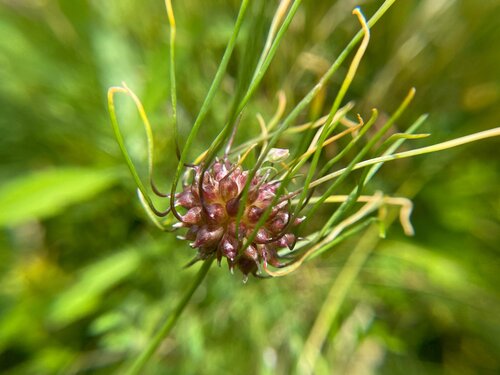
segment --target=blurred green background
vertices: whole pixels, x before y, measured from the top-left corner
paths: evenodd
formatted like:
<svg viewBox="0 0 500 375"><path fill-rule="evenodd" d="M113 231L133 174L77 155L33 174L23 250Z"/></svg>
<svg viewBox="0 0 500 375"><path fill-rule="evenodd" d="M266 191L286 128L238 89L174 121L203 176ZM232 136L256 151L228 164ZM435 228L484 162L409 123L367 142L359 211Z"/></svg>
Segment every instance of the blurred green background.
<svg viewBox="0 0 500 375"><path fill-rule="evenodd" d="M112 0L0 0L0 372L8 374L107 374L137 354L191 281L198 267L181 268L194 254L187 244L153 227L141 207L111 131L106 106L106 89L125 81L141 98L156 132L159 186L168 186L176 161L171 140L168 67L168 26L163 0ZM406 238L398 225L393 225L364 266L329 332L316 367L316 374L497 374L500 370L500 255L500 162L497 138L437 154L386 165L371 186L387 193L412 197L416 206L413 215L416 237ZM417 98L397 126L404 130L420 113L431 113L423 131L433 132L432 138L411 143L418 146L500 126L500 2L493 0L399 0L374 29L370 45L347 99L356 101L355 110L367 118L373 106L383 114L393 111L411 86L417 87ZM334 281L357 239L350 240L286 277L272 280L251 279L244 285L239 277L215 266L146 372L153 374L287 374L292 372L311 328ZM310 88L360 26L350 11L359 4L369 17L381 2L344 0L304 1L261 86L248 108L238 140L257 133L256 112L269 119L277 106L276 92L284 88L290 109ZM181 136L184 140L206 93L232 29L239 5L237 1L174 0L178 28L177 77ZM203 151L224 122L244 51L239 47L196 143L196 150ZM128 147L137 163L145 169L145 138L132 103L119 99L117 104ZM344 65L325 92L326 111L347 70ZM269 23L276 1L265 3L264 20ZM251 31L246 22L241 39Z"/></svg>

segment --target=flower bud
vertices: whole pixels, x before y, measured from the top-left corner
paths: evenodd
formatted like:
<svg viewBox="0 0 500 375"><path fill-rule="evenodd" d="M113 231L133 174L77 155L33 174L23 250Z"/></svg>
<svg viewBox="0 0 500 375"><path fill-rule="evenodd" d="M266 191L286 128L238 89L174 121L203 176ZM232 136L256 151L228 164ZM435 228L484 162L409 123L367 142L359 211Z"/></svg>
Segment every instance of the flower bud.
<svg viewBox="0 0 500 375"><path fill-rule="evenodd" d="M258 269L259 259L259 255L256 248L251 245L247 247L238 261L238 267L244 275L244 282L246 282L247 276L250 273L255 273Z"/></svg>
<svg viewBox="0 0 500 375"><path fill-rule="evenodd" d="M247 217L250 222L255 223L259 220L262 215L264 210L262 208L255 206L250 206L247 211Z"/></svg>
<svg viewBox="0 0 500 375"><path fill-rule="evenodd" d="M196 239L199 228L197 225L192 225L188 230L185 236L185 239L190 241L194 241Z"/></svg>
<svg viewBox="0 0 500 375"><path fill-rule="evenodd" d="M240 222L239 227L238 235L240 240L243 240L247 233L247 228L244 223ZM231 236L236 237L236 223L234 222L230 222L227 227L227 231Z"/></svg>
<svg viewBox="0 0 500 375"><path fill-rule="evenodd" d="M217 244L223 235L224 231L223 227L210 228L207 226L202 226L198 231L197 236L195 241L192 245L192 247L209 247Z"/></svg>
<svg viewBox="0 0 500 375"><path fill-rule="evenodd" d="M236 258L238 250L238 242L235 238L230 235L226 234L223 238L219 245L219 251L227 258L232 261Z"/></svg>
<svg viewBox="0 0 500 375"><path fill-rule="evenodd" d="M246 184L248 173L247 171L243 172L240 171L240 172L238 175L235 170L235 172L233 172L235 175L234 179L238 186L240 192L241 191L244 189L244 188Z"/></svg>
<svg viewBox="0 0 500 375"><path fill-rule="evenodd" d="M294 234L290 233L285 233L278 241L278 246L284 248L284 247L288 247L289 249L293 249L296 243L296 238Z"/></svg>
<svg viewBox="0 0 500 375"><path fill-rule="evenodd" d="M271 238L268 232L263 228L259 228L256 234L255 238L255 242L258 244L264 244L268 242Z"/></svg>
<svg viewBox="0 0 500 375"><path fill-rule="evenodd" d="M208 216L211 221L218 224L222 224L226 218L226 211L223 205L218 203L213 203L215 204L210 204L206 206L206 211Z"/></svg>
<svg viewBox="0 0 500 375"><path fill-rule="evenodd" d="M214 164L214 170L213 170L216 181L220 181L226 177L228 173L228 170L225 165L221 162Z"/></svg>
<svg viewBox="0 0 500 375"><path fill-rule="evenodd" d="M202 219L202 215L201 212L202 210L200 206L196 206L188 210L186 214L182 217L182 221L187 224L196 224L200 223Z"/></svg>
<svg viewBox="0 0 500 375"><path fill-rule="evenodd" d="M248 192L247 197L248 203L252 204L253 203L258 199L259 195L259 190L255 188L253 189L251 188Z"/></svg>
<svg viewBox="0 0 500 375"><path fill-rule="evenodd" d="M284 229L288 223L289 217L289 216L288 212L285 212L281 211L277 213L275 218L270 222L269 226L268 226L271 231L276 234L279 233L284 230Z"/></svg>
<svg viewBox="0 0 500 375"><path fill-rule="evenodd" d="M236 182L230 177L233 175L228 175L228 176L224 178L219 181L219 191L223 200L226 202L234 198L238 195L238 186Z"/></svg>
<svg viewBox="0 0 500 375"><path fill-rule="evenodd" d="M206 174L206 177L203 182L202 187L203 193L203 197L206 202L212 202L216 200L217 200L218 194L218 184L210 175Z"/></svg>
<svg viewBox="0 0 500 375"><path fill-rule="evenodd" d="M273 255L268 259L268 263L270 264L274 267L279 268L283 267L283 263L280 262L277 254L274 250L273 252Z"/></svg>
<svg viewBox="0 0 500 375"><path fill-rule="evenodd" d="M276 216L279 212L287 210L288 212L287 208L288 202L286 201L284 201L274 206L273 207L270 216L271 218Z"/></svg>
<svg viewBox="0 0 500 375"><path fill-rule="evenodd" d="M176 205L180 205L185 208L189 209L195 207L193 206L199 205L199 202L194 195L190 190L184 190L184 191L178 194L177 197L176 202L175 200Z"/></svg>
<svg viewBox="0 0 500 375"><path fill-rule="evenodd" d="M260 255L262 259L265 264L270 263L273 267L277 267L282 264L278 261L278 256L276 251L272 245L259 245L259 249Z"/></svg>
<svg viewBox="0 0 500 375"><path fill-rule="evenodd" d="M213 165L212 170L214 174L218 174L222 172L222 173L225 172L225 168L224 164L217 159L216 160L216 161Z"/></svg>
<svg viewBox="0 0 500 375"><path fill-rule="evenodd" d="M226 210L228 215L233 217L237 215L239 209L240 199L241 198L237 197L230 200L226 203Z"/></svg>
<svg viewBox="0 0 500 375"><path fill-rule="evenodd" d="M242 257L238 262L238 267L243 274L243 282L246 283L248 279L248 274L252 273L253 274L257 273L258 267L256 263L256 262L252 260L245 257Z"/></svg>
<svg viewBox="0 0 500 375"><path fill-rule="evenodd" d="M304 222L306 218L305 216L301 216L303 217L295 218L293 225L295 226L299 225L303 222Z"/></svg>
<svg viewBox="0 0 500 375"><path fill-rule="evenodd" d="M258 261L258 254L257 250L254 246L250 245L245 250L243 254L245 257L254 261Z"/></svg>

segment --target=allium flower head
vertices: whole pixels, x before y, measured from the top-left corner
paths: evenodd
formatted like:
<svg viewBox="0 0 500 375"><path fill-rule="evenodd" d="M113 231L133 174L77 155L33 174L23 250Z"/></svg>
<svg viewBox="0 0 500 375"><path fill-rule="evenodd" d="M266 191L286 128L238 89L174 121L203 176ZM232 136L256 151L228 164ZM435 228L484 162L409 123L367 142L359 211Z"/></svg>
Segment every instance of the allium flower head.
<svg viewBox="0 0 500 375"><path fill-rule="evenodd" d="M250 172L242 169L239 165L226 160L217 160L204 172L202 166L193 166L194 175L191 183L185 185L183 191L176 196L175 205L184 208L186 211L177 227L187 227L187 232L184 238L191 241L191 246L198 249L198 259L205 259L215 254L219 264L224 257L232 271L235 266L245 275L256 274L261 263L270 264L275 267L281 266L278 254L278 249L287 247L292 250L297 238L292 232L294 226L300 223L300 219L292 220L289 201L285 200L272 207L269 216L263 225L255 227L264 212L271 204L279 186L279 181L269 181L269 173L257 173L250 183L249 191L245 200L242 200L242 194ZM247 238L256 230L253 240L244 248ZM241 218L237 216L241 205L243 205Z"/></svg>
<svg viewBox="0 0 500 375"><path fill-rule="evenodd" d="M334 248L338 243L368 228L370 232L354 249L328 295L325 305L338 307L322 311L304 345L297 369L305 373L314 373L314 364L326 337L325 319L331 323L373 246L374 223L378 224L380 236L384 236L385 226L393 220L387 213L387 204L400 207L400 222L407 236L414 233L409 219L413 204L407 198L389 196L369 188L368 184L384 163L443 150L482 139L500 136L500 127L433 145L402 151L397 150L407 141L429 136L416 133L428 116L422 115L409 124L403 114L415 95L415 88L411 89L394 112L379 121L377 109L373 109L366 122L361 113L353 113L355 102L345 102L346 96L368 47L371 30L396 0L385 0L367 21L360 8L353 9L361 28L325 69L322 56L315 56L314 49L306 54L316 68L308 67L313 72L321 72L321 76L302 98L297 96L295 81L286 84L293 92L278 91L278 109L270 119L266 110L253 113L249 103L259 87L300 5L300 0L278 2L265 41L260 39L260 28L266 24L265 17L251 17L243 29L245 14L261 9L258 14L266 15L267 3L242 0L232 33L206 96L192 124L178 123L177 106L175 47L176 24L171 0L165 0L170 29L170 89L172 109L172 145L176 148L177 168L168 170L169 190L163 193L153 181L154 147L152 128L140 99L125 85L108 89L108 103L112 126L120 149L138 189L139 197L146 212L155 225L164 231L183 230L181 239L188 241L198 253L190 264L204 260L192 285L143 353L135 362L129 374L138 374L169 332L215 259L220 264L225 257L230 270L239 269L247 280L249 274L260 277L280 277L295 271L306 261ZM127 94L134 102L145 128L147 140L149 187L144 184L125 146L115 111L114 95L118 93ZM205 142L198 135L201 125L209 122L207 116L210 111L227 114L224 122L209 124L218 133L202 153L193 159L195 141ZM234 50L243 38L248 42L241 46L242 54L237 74L232 74L226 85L222 85ZM223 86L227 98L232 98L232 103L215 107L214 97ZM244 141L231 150L241 118L245 123ZM342 79L329 84L342 65L345 73ZM301 228L299 242L295 236L306 217L313 225ZM180 136L180 126L190 130L184 142ZM287 108L287 96L291 93L293 108ZM247 38L240 37L240 30L246 30ZM247 169L242 165L250 154L249 160ZM257 117L258 127L254 127L253 114ZM150 197L152 192L157 196L156 201ZM219 153L225 143L225 154Z"/></svg>
<svg viewBox="0 0 500 375"><path fill-rule="evenodd" d="M443 150L474 141L500 135L498 128L430 146L399 152L398 148L406 141L428 136L415 133L426 120L426 115L419 116L404 132L399 132L401 116L412 100L416 90L412 88L396 110L383 123L377 122L379 112L374 109L366 122L360 114L351 113L354 102L343 103L370 41L370 30L395 1L386 0L368 21L358 7L352 11L362 27L308 93L287 113L285 92L280 92L277 112L267 123L262 115L257 114L261 134L245 141L231 151L238 123L248 110L248 103L259 86L300 3L283 1L277 8L265 43L251 74L241 74L247 81L240 83L227 118L209 148L192 162L193 145L224 77L249 2L245 0L242 4L230 39L209 91L184 143L180 142L177 118L174 50L175 44L175 21L171 4L166 1L171 31L170 68L173 136L178 158L177 169L168 173L172 182L169 194L160 192L153 183L154 145L152 128L140 100L126 85L109 88L108 100L112 126L121 151L138 188L141 202L152 221L163 230L184 229L184 237L198 251L194 261L218 259L219 265L225 257L231 272L236 266L244 275L283 276L295 270L307 259L330 249L345 238L362 230L373 222L378 221L383 232L386 205L400 206L400 220L406 235L414 234L410 223L411 201L402 197L390 197L378 192L365 193L367 185L385 162ZM118 93L127 94L134 101L146 131L148 146L148 170L151 190L145 187L125 146L115 111L114 96ZM315 107L314 100L324 94L332 77L356 48L331 107L319 118L319 112L307 123L298 123L309 108ZM315 219L315 231L300 230L304 238L295 248L297 227L303 220L299 215ZM164 202L166 197L170 202L169 207L159 210L150 196L152 191ZM255 163L245 170L242 163L252 151ZM327 157L323 150L336 143L336 152ZM183 186L179 187L185 166L189 172ZM171 213L177 222L172 228L172 220L161 221ZM221 159L219 151L224 143L228 146ZM286 148L275 148L285 142ZM372 214L378 210L377 219ZM284 257L290 261L282 263Z"/></svg>

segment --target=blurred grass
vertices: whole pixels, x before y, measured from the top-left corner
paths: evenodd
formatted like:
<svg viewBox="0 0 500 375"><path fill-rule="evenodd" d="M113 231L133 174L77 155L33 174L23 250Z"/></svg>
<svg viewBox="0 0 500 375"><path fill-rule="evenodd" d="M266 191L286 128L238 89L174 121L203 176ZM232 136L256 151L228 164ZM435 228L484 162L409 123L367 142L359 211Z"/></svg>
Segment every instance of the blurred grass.
<svg viewBox="0 0 500 375"><path fill-rule="evenodd" d="M163 187L172 179L176 161L169 129L171 113L168 102L168 28L162 1L5 1L0 1L0 182L0 273L0 370L8 374L109 373L146 343L159 321L173 306L197 270L181 268L194 254L187 245L151 226L137 201L131 179L118 174L124 167L109 126L105 97L107 88L124 80L141 98L155 128L159 165L156 172ZM315 373L382 374L495 374L500 370L499 277L500 211L498 141L494 139L439 154L399 161L382 169L371 186L414 199L415 238L405 238L394 225L363 268L340 311L340 318L330 329ZM422 145L498 126L500 115L500 52L496 46L500 37L500 6L497 1L400 0L373 30L370 46L346 100L356 100L356 110L366 116L372 106L384 113L394 110L411 85L417 87L417 98L397 127L404 130L423 111L431 114L424 130L433 133L432 139L410 141ZM308 333L336 276L356 242L350 240L285 278L263 281L251 280L246 285L223 269L214 268L149 368L149 373L231 373L288 374L294 369ZM277 105L276 92L284 88L290 107L307 91L359 26L349 12L359 3L368 16L378 5L378 1L305 1L247 113L271 117ZM188 0L174 3L177 21L178 112L182 141L193 121L215 72L236 15L238 2ZM204 150L223 125L231 96L235 94L239 61L245 60L245 51L238 49L195 145L198 151ZM129 150L145 171L145 139L132 104L122 100L119 110ZM324 94L325 106L318 100L315 110L323 113L331 103L344 75L339 73ZM243 117L238 140L244 140L259 131L254 115ZM264 16L271 17L270 7L264 7ZM253 32L246 23L244 33Z"/></svg>

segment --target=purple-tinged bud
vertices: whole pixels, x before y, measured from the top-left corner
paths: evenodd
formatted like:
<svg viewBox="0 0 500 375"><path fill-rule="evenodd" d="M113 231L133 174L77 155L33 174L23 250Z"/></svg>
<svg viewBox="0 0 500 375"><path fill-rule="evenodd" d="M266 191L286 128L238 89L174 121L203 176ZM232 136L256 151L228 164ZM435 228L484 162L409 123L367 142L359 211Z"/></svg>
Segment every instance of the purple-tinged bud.
<svg viewBox="0 0 500 375"><path fill-rule="evenodd" d="M296 238L294 234L290 233L285 233L278 241L278 246L284 248L284 247L288 247L290 250L293 249L296 243Z"/></svg>
<svg viewBox="0 0 500 375"><path fill-rule="evenodd" d="M258 269L259 260L259 256L257 250L254 246L250 246L245 249L242 256L238 260L238 267L244 275L243 281L246 282L248 273L255 273Z"/></svg>
<svg viewBox="0 0 500 375"><path fill-rule="evenodd" d="M258 189L250 189L247 196L247 199L249 203L254 203L257 199L259 197L259 193Z"/></svg>
<svg viewBox="0 0 500 375"><path fill-rule="evenodd" d="M193 206L199 205L199 202L194 195L190 190L184 190L184 191L178 194L177 197L176 201L176 205L180 205L185 208L189 209L195 207Z"/></svg>
<svg viewBox="0 0 500 375"><path fill-rule="evenodd" d="M197 206L188 210L184 216L182 216L182 221L187 224L197 224L201 222L202 218L202 211L201 207Z"/></svg>
<svg viewBox="0 0 500 375"><path fill-rule="evenodd" d="M255 206L254 207L253 205L249 207L247 211L247 217L250 222L255 223L259 220L262 215L264 211L262 208Z"/></svg>
<svg viewBox="0 0 500 375"><path fill-rule="evenodd" d="M210 175L206 174L205 176L206 176L202 185L203 195L204 200L207 202L211 202L217 200L218 194L218 184Z"/></svg>
<svg viewBox="0 0 500 375"><path fill-rule="evenodd" d="M261 202L268 202L272 200L274 198L275 194L272 190L273 189L260 189L259 192L258 196L258 200Z"/></svg>
<svg viewBox="0 0 500 375"><path fill-rule="evenodd" d="M256 273L256 272L258 268L256 262L252 260L245 257L243 257L239 259L238 263L238 267L243 274L243 281L245 284L248 279L248 274L252 273Z"/></svg>
<svg viewBox="0 0 500 375"><path fill-rule="evenodd" d="M218 163L216 168L215 164L214 167L214 176L217 181L219 181L223 179L228 173L228 169L226 167L223 163Z"/></svg>
<svg viewBox="0 0 500 375"><path fill-rule="evenodd" d="M199 228L197 225L192 225L188 230L185 236L185 239L190 241L194 241L196 239Z"/></svg>
<svg viewBox="0 0 500 375"><path fill-rule="evenodd" d="M199 201L199 194L198 185L196 184L194 185L192 185L190 189L189 189L192 195L193 193L194 198L198 203Z"/></svg>
<svg viewBox="0 0 500 375"><path fill-rule="evenodd" d="M256 234L254 241L258 244L264 244L268 242L271 238L268 232L263 228L259 228Z"/></svg>
<svg viewBox="0 0 500 375"><path fill-rule="evenodd" d="M242 174L242 170L241 167L237 166L237 167L233 169L231 168L227 168L231 170L232 170L233 179L235 179Z"/></svg>
<svg viewBox="0 0 500 375"><path fill-rule="evenodd" d="M274 233L280 233L285 228L288 223L289 218L289 214L286 212L281 211L277 213L275 218L269 223L268 228Z"/></svg>
<svg viewBox="0 0 500 375"><path fill-rule="evenodd" d="M270 245L259 245L259 254L262 260L265 264L269 263L270 264L274 267L278 268L282 266L282 264L280 263L278 255L274 246L269 244Z"/></svg>
<svg viewBox="0 0 500 375"><path fill-rule="evenodd" d="M265 264L266 264L275 256L275 252L274 251L270 245L258 245L258 248L259 254Z"/></svg>
<svg viewBox="0 0 500 375"><path fill-rule="evenodd" d="M207 226L202 226L198 231L197 236L195 241L192 245L192 247L209 247L217 244L223 235L224 231L223 227L210 228Z"/></svg>
<svg viewBox="0 0 500 375"><path fill-rule="evenodd" d="M303 217L295 218L293 225L295 226L299 225L303 222L305 221L306 217L307 216L301 216Z"/></svg>
<svg viewBox="0 0 500 375"><path fill-rule="evenodd" d="M285 211L288 204L288 202L286 201L284 201L274 206L273 207L270 216L272 218L276 216L279 212L284 211Z"/></svg>
<svg viewBox="0 0 500 375"><path fill-rule="evenodd" d="M222 164L219 160L215 160L217 161L213 164L212 170L213 169L214 174L217 174L223 172L225 169L223 162Z"/></svg>
<svg viewBox="0 0 500 375"><path fill-rule="evenodd" d="M215 223L221 224L226 218L226 211L223 205L218 203L213 203L215 204L210 204L206 206L206 211L209 218L210 219Z"/></svg>
<svg viewBox="0 0 500 375"><path fill-rule="evenodd" d="M274 182L264 184L263 189L264 189L275 194L278 189L279 185L279 182L276 181Z"/></svg>
<svg viewBox="0 0 500 375"><path fill-rule="evenodd" d="M237 184L239 188L239 191L241 191L244 189L247 179L248 172L247 171L237 174L236 175L236 170L235 172L233 172L235 175L234 179Z"/></svg>
<svg viewBox="0 0 500 375"><path fill-rule="evenodd" d="M280 268L284 266L284 264L280 262L278 256L277 255L270 257L270 259L268 261L272 266L276 268Z"/></svg>
<svg viewBox="0 0 500 375"><path fill-rule="evenodd" d="M234 198L238 195L238 186L236 182L232 179L232 175L229 175L219 181L219 191L223 200L226 202Z"/></svg>
<svg viewBox="0 0 500 375"><path fill-rule="evenodd" d="M256 263L258 260L258 254L257 249L253 246L251 245L247 247L244 252L244 256L249 259L254 260Z"/></svg>
<svg viewBox="0 0 500 375"><path fill-rule="evenodd" d="M240 240L241 240L245 237L247 233L247 229L245 225L245 224L240 222L238 235ZM230 222L227 227L227 231L231 236L236 237L236 223L234 222Z"/></svg>
<svg viewBox="0 0 500 375"><path fill-rule="evenodd" d="M233 217L237 215L239 208L240 201L239 197L235 197L237 198L230 199L226 204L226 210L228 215Z"/></svg>
<svg viewBox="0 0 500 375"><path fill-rule="evenodd" d="M219 250L222 254L224 256L233 262L236 257L238 252L238 242L233 236L226 234L223 238L221 242L219 244Z"/></svg>

